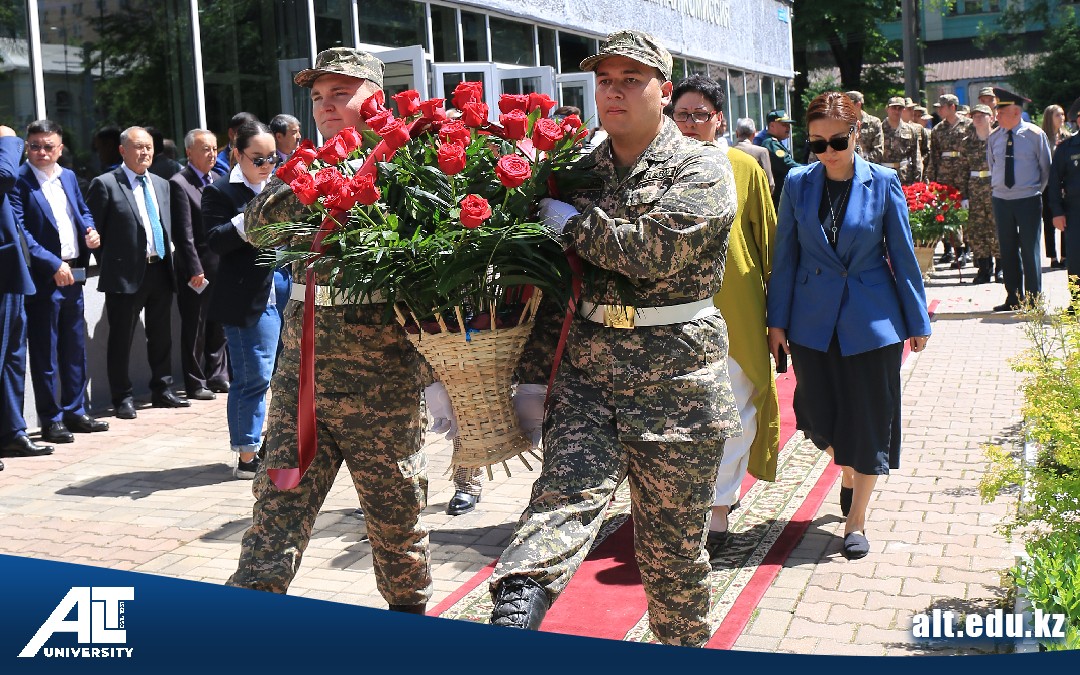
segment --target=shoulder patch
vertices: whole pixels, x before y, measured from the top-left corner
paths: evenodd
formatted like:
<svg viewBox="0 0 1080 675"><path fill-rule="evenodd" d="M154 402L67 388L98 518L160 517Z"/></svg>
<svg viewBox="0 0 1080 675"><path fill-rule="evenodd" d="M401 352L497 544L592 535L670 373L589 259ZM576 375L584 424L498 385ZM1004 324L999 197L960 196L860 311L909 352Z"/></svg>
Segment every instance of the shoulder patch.
<svg viewBox="0 0 1080 675"><path fill-rule="evenodd" d="M781 158L785 156L786 156L786 154L784 150L780 149L776 149L775 152L776 156Z"/></svg>

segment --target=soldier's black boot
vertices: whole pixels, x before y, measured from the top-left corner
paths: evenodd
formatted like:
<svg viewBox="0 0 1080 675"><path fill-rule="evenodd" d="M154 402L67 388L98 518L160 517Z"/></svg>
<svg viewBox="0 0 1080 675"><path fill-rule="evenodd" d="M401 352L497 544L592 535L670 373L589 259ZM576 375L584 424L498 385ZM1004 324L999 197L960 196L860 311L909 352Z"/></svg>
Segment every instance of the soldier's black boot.
<svg viewBox="0 0 1080 675"><path fill-rule="evenodd" d="M937 261L937 264L945 264L949 263L953 261L952 246L948 244L943 244L944 251Z"/></svg>
<svg viewBox="0 0 1080 675"><path fill-rule="evenodd" d="M991 282L992 278L991 268L992 266L992 258L979 258L975 260L976 266L978 271L972 282L974 284L983 284Z"/></svg>
<svg viewBox="0 0 1080 675"><path fill-rule="evenodd" d="M550 602L547 592L534 580L525 576L510 576L503 579L498 585L494 595L494 605L491 616L491 625L531 630L538 630L546 613L550 606Z"/></svg>
<svg viewBox="0 0 1080 675"><path fill-rule="evenodd" d="M389 610L391 611L414 614L423 615L426 613L426 603L419 603L421 604L405 605L389 604Z"/></svg>

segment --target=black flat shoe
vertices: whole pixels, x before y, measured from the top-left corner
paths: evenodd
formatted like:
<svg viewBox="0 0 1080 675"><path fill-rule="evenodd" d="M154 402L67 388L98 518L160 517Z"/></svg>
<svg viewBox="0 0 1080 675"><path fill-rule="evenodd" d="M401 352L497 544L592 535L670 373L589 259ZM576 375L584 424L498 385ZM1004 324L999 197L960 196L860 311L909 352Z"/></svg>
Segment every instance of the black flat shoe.
<svg viewBox="0 0 1080 675"><path fill-rule="evenodd" d="M117 418L127 420L136 419L137 414L132 401L130 400L126 400L115 406L115 414Z"/></svg>
<svg viewBox="0 0 1080 675"><path fill-rule="evenodd" d="M86 414L80 415L65 415L63 421L66 427L71 431L75 433L86 433L103 432L108 430L109 426L108 422L98 420Z"/></svg>
<svg viewBox="0 0 1080 675"><path fill-rule="evenodd" d="M458 491L449 502L446 513L452 516L461 515L473 511L480 500L480 496L476 496Z"/></svg>
<svg viewBox="0 0 1080 675"><path fill-rule="evenodd" d="M839 500L841 511L843 516L848 516L852 504L853 494L853 488L850 488L841 486Z"/></svg>
<svg viewBox="0 0 1080 675"><path fill-rule="evenodd" d="M1012 301L1007 300L1005 303L994 307L992 311L998 312L1002 312L1015 311L1021 308L1018 302Z"/></svg>
<svg viewBox="0 0 1080 675"><path fill-rule="evenodd" d="M199 388L197 389L189 390L186 397L190 400L198 400L207 401L216 399L216 394L208 388Z"/></svg>
<svg viewBox="0 0 1080 675"><path fill-rule="evenodd" d="M155 395L152 399L152 406L159 408L173 408L190 407L190 401L179 398L176 394L169 390L163 392Z"/></svg>
<svg viewBox="0 0 1080 675"><path fill-rule="evenodd" d="M63 444L75 442L74 436L68 429L62 421L56 421L50 423L47 427L43 428L41 436L42 440L50 443Z"/></svg>
<svg viewBox="0 0 1080 675"><path fill-rule="evenodd" d="M216 393L228 393L230 390L230 383L226 381L217 382L213 381L208 383L209 391Z"/></svg>
<svg viewBox="0 0 1080 675"><path fill-rule="evenodd" d="M844 539L843 549L843 553L846 558L850 560L854 560L863 558L867 556L869 552L869 542L863 534L857 532L853 532L846 535Z"/></svg>
<svg viewBox="0 0 1080 675"><path fill-rule="evenodd" d="M20 435L0 448L0 455L7 457L32 457L50 455L54 452L54 447L47 445L40 445L34 442L26 435Z"/></svg>

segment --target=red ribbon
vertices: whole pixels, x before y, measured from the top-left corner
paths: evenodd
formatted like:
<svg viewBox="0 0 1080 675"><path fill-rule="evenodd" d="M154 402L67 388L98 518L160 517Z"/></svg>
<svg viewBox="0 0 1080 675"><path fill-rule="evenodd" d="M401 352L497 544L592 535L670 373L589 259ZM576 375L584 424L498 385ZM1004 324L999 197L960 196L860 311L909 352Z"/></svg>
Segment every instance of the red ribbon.
<svg viewBox="0 0 1080 675"><path fill-rule="evenodd" d="M565 316L561 330L558 344L554 355L552 367L549 378L547 395L550 395L558 368L562 358L568 335L580 297L581 291L583 269L581 259L573 249L566 249L565 254L572 271L572 297Z"/></svg>

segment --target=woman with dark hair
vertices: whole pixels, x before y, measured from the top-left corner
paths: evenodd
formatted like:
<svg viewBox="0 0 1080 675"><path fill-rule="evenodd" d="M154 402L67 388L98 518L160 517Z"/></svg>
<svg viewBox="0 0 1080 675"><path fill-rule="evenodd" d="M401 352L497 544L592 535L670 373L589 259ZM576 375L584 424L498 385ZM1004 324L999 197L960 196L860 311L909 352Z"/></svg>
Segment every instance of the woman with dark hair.
<svg viewBox="0 0 1080 675"><path fill-rule="evenodd" d="M226 406L231 448L237 454L234 477L253 479L259 465L258 455L265 418L265 400L278 349L282 321L281 314L289 298L290 283L287 268L264 264L258 250L248 242L244 226L244 208L265 186L279 160L274 137L268 127L260 122L248 122L238 128L232 151L234 165L230 173L205 188L202 199L202 216L207 229L209 248L221 256L219 272L211 291L209 318L223 324L232 374L232 384Z"/></svg>
<svg viewBox="0 0 1080 675"><path fill-rule="evenodd" d="M814 99L805 113L810 147L820 161L790 171L780 201L774 262L767 295L768 343L773 357L779 358L781 350L791 355L797 376L794 404L797 426L842 469L840 501L846 520L843 553L850 559L862 558L870 551L866 535L866 510L878 476L899 468L901 427L900 367L905 340L916 353L924 348L931 333L921 273L914 254L906 202L896 171L866 162L853 151L859 131L859 116L848 98L840 92L825 92Z"/></svg>

